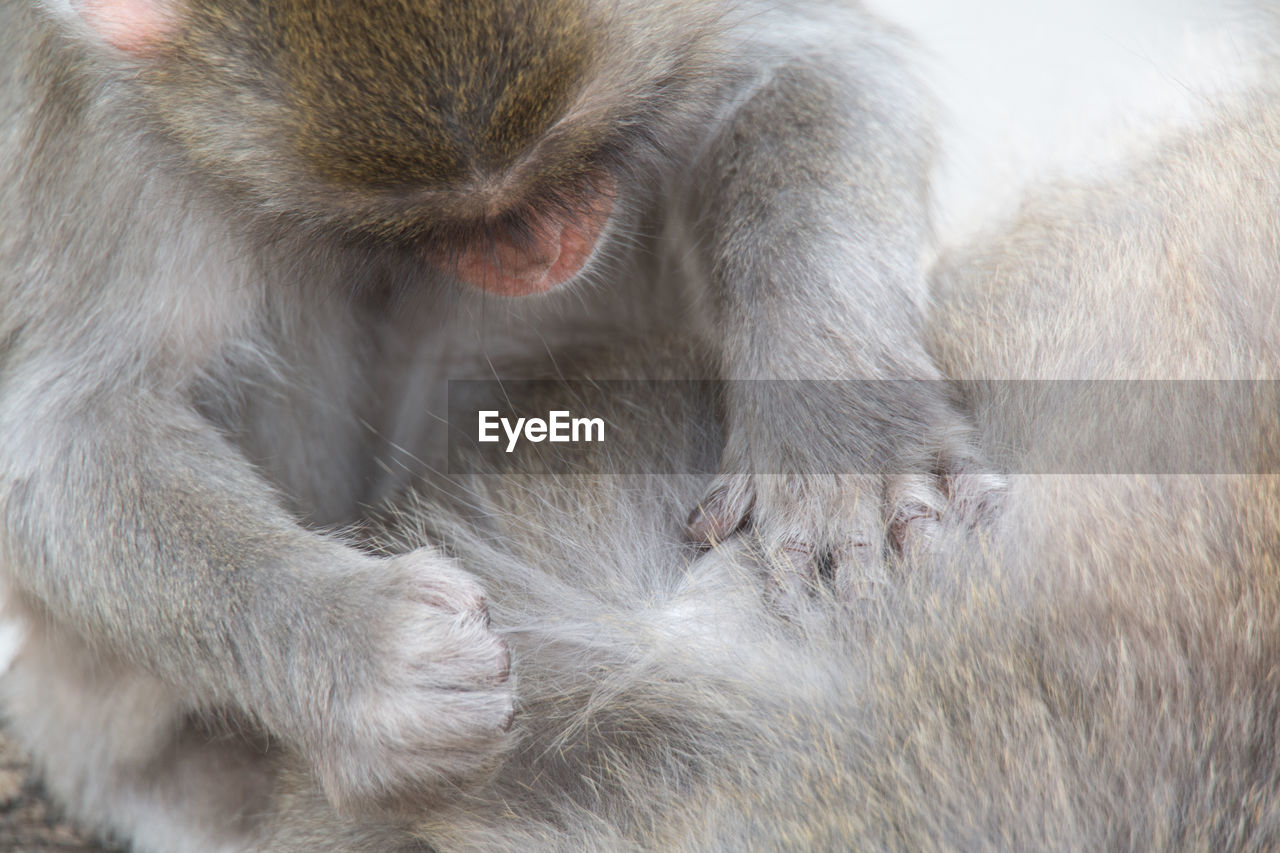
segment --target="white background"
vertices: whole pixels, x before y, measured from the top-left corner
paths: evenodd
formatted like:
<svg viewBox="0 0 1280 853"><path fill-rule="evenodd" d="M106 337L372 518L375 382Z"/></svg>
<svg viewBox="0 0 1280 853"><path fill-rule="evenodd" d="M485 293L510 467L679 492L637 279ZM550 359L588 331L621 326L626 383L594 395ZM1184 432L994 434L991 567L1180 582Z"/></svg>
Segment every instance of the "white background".
<svg viewBox="0 0 1280 853"><path fill-rule="evenodd" d="M1256 75L1268 8L1279 17L1280 0L1269 3L1201 0L983 0L976 2L933 0L867 0L868 8L908 30L922 45L927 79L943 103L943 158L935 178L937 211L942 239L954 240L1011 211L1028 180L1101 175L1172 126L1189 124L1224 93L1240 88Z"/></svg>

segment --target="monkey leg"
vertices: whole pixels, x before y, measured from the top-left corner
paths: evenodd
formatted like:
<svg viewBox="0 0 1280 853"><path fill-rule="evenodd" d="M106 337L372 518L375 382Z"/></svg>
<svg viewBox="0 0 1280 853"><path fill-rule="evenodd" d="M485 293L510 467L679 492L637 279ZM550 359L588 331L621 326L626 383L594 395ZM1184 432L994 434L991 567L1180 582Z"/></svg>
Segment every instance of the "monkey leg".
<svg viewBox="0 0 1280 853"><path fill-rule="evenodd" d="M205 718L180 691L118 660L110 661L71 633L36 622L0 685L0 695L9 730L35 758L37 769L50 793L69 808L71 817L84 827L105 836L129 839L139 851L239 851L253 848L261 833L262 818L270 812L274 786L273 756L279 751L249 728L215 714Z"/></svg>

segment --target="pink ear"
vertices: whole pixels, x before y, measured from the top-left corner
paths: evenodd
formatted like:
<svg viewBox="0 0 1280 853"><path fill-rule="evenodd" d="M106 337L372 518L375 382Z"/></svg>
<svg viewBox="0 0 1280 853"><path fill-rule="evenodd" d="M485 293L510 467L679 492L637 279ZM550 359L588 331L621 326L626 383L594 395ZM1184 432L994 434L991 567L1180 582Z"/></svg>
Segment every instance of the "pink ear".
<svg viewBox="0 0 1280 853"><path fill-rule="evenodd" d="M173 32L176 17L175 0L72 0L72 4L85 22L106 42L119 50L136 54L145 54L157 47Z"/></svg>

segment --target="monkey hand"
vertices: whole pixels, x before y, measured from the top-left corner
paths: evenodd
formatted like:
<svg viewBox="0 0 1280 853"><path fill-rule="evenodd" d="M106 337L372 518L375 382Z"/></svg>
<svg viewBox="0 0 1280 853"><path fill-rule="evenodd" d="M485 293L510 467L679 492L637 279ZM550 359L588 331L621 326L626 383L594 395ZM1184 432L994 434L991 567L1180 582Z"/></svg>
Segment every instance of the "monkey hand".
<svg viewBox="0 0 1280 853"><path fill-rule="evenodd" d="M931 547L949 527L970 525L992 515L1005 483L976 453L972 432L965 419L942 398L940 382L849 382L850 389L870 389L852 413L827 415L812 402L845 383L745 383L754 398L746 407L730 393L730 429L719 472L688 521L693 539L713 544L733 536L750 536L768 568L769 591L781 610L790 611L819 591L849 602L874 594L876 586L887 579L893 555ZM734 418L740 412L791 413L785 418ZM797 433L799 423L811 429L828 426L817 435ZM893 394L895 399L873 400L874 413L864 398ZM895 423L893 412L915 413Z"/></svg>
<svg viewBox="0 0 1280 853"><path fill-rule="evenodd" d="M378 563L377 597L359 617L367 620L369 627L356 630L374 631L372 660L363 662L367 676L344 696L343 684L336 685L331 707L323 710L320 742L313 758L325 792L333 806L343 812L418 810L431 798L456 789L493 768L505 749L514 712L509 653L504 641L489 629L485 596L477 581L437 552L424 548Z"/></svg>

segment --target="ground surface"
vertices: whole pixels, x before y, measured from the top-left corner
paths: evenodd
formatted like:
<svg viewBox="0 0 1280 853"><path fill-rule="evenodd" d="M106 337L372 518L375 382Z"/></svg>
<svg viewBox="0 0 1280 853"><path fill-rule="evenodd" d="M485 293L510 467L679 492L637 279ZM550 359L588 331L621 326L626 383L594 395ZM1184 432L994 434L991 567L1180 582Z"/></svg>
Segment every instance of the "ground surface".
<svg viewBox="0 0 1280 853"><path fill-rule="evenodd" d="M46 798L40 785L32 776L27 756L0 730L0 853L110 853L111 849L86 840L83 835L75 832Z"/></svg>

